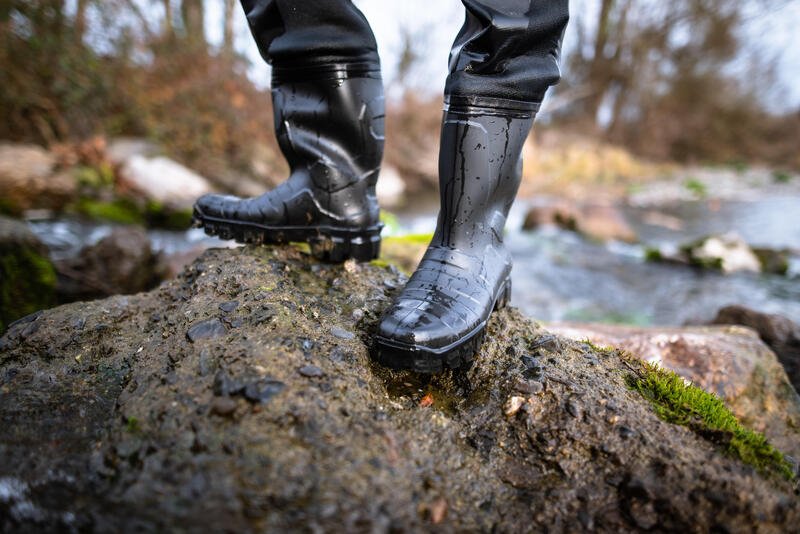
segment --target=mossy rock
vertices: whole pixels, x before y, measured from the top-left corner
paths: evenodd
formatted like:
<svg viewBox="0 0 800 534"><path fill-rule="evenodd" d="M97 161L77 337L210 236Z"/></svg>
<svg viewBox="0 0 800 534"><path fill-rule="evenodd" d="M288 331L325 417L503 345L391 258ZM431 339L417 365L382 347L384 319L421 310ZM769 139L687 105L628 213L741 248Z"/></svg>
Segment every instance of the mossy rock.
<svg viewBox="0 0 800 534"><path fill-rule="evenodd" d="M39 310L53 306L55 302L56 273L43 245L24 223L0 216L0 333L9 323Z"/></svg>
<svg viewBox="0 0 800 534"><path fill-rule="evenodd" d="M101 200L88 197L84 197L70 207L69 211L95 220L115 222L125 224L133 224L156 228L183 230L190 228L192 213L191 209L173 208L152 200L137 199L126 197L117 197L109 201Z"/></svg>
<svg viewBox="0 0 800 534"><path fill-rule="evenodd" d="M639 369L621 354L553 336L512 308L493 313L485 340L470 369L431 376L391 371L370 362L370 344L380 316L407 279L395 269L367 264L330 265L319 262L291 247L247 247L207 251L177 278L149 292L57 307L0 337L0 477L7 491L0 503L0 530L243 532L472 532L791 531L800 519L794 483L767 470L760 471L729 452L704 425L686 426L667 422L642 392L629 388Z"/></svg>

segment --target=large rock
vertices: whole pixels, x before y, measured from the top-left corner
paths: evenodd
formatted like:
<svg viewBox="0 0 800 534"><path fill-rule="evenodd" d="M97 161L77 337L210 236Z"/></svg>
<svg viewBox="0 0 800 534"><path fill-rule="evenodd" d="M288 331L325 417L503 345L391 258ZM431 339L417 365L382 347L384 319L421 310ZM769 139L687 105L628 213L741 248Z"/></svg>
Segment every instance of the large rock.
<svg viewBox="0 0 800 534"><path fill-rule="evenodd" d="M637 238L636 234L619 210L612 205L590 204L580 204L562 199L552 203L532 206L526 215L522 229L531 230L544 225L555 225L565 229L578 232L588 237L602 241L613 240L628 242L635 242Z"/></svg>
<svg viewBox="0 0 800 534"><path fill-rule="evenodd" d="M146 197L174 208L181 208L190 207L199 196L211 192L210 183L203 177L182 165L168 158L162 156L151 158L135 154L126 160L121 169L121 173L124 183Z"/></svg>
<svg viewBox="0 0 800 534"><path fill-rule="evenodd" d="M0 216L0 333L11 322L32 313L55 304L56 275L45 246L27 226L24 222Z"/></svg>
<svg viewBox="0 0 800 534"><path fill-rule="evenodd" d="M783 368L772 351L760 340L758 334L749 328L739 327L642 327L618 325L567 323L550 323L547 329L573 339L587 339L599 345L621 348L640 358L672 370L706 390L724 398L726 404L743 423L763 433L777 446L794 457L800 457L800 397L793 388Z"/></svg>
<svg viewBox="0 0 800 534"><path fill-rule="evenodd" d="M576 342L559 341L512 309L497 312L489 323L487 339L471 371L432 377L390 372L370 362L367 345L381 313L406 279L394 269L349 262L339 266L323 265L289 248L249 248L208 251L178 278L146 294L61 306L29 320L25 337L16 326L0 342L0 531L187 532L320 532L631 531L787 531L799 524L800 508L789 481L762 475L724 452L721 435L665 423L642 396L625 385L636 364Z"/></svg>
<svg viewBox="0 0 800 534"><path fill-rule="evenodd" d="M18 214L30 209L61 209L77 195L77 182L70 172L56 172L56 160L53 154L38 146L0 143L0 210Z"/></svg>
<svg viewBox="0 0 800 534"><path fill-rule="evenodd" d="M683 252L687 255L689 262L697 266L716 268L727 274L742 271L761 272L761 263L757 255L741 237L734 233L707 236L699 241L683 248Z"/></svg>
<svg viewBox="0 0 800 534"><path fill-rule="evenodd" d="M732 305L721 308L711 324L743 325L754 329L765 343L770 346L786 370L788 376L796 390L800 391L800 326L789 319L780 315L761 313L743 306Z"/></svg>
<svg viewBox="0 0 800 534"><path fill-rule="evenodd" d="M132 294L152 288L163 279L163 267L159 256L153 253L149 238L142 228L133 226L119 227L95 244L86 247L74 258L57 262L57 268L59 276L58 290L61 300L67 301L88 299L119 294Z"/></svg>

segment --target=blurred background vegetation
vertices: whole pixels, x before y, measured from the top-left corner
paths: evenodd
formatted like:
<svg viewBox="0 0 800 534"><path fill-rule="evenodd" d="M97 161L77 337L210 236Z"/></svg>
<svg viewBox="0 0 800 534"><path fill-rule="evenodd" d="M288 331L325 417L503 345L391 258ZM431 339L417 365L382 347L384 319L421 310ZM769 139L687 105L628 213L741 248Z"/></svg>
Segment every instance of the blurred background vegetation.
<svg viewBox="0 0 800 534"><path fill-rule="evenodd" d="M247 75L252 58L234 50L235 37L248 31L233 24L240 8L235 0L46 0L2 0L0 14L0 139L49 145L83 140L96 136L144 136L164 146L169 153L202 173L215 174L227 169L265 176L281 168L281 162L265 156L274 150L269 97L263 84L255 85ZM548 126L599 137L650 159L685 162L762 162L791 169L800 169L800 109L772 110L768 99L774 98L776 53L743 36L743 27L761 12L779 10L784 2L773 0L681 0L666 3L647 0L601 0L598 5L582 1L573 5L574 42L566 42L563 69L567 76L550 98ZM402 90L391 106L397 120L389 126L400 144L438 122L438 86L424 91ZM428 55L425 40L416 39L420 28L400 28L406 46L397 56L390 82L402 88L405 79ZM221 26L222 42L207 42L205 13L213 2ZM747 62L747 77L732 75L727 68L733 61Z"/></svg>

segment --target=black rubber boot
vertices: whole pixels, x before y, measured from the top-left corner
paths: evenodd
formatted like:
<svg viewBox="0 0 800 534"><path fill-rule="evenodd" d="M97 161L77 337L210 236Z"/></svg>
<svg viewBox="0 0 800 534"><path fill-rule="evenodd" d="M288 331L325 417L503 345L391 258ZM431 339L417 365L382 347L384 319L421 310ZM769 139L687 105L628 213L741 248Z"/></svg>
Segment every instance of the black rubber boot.
<svg viewBox="0 0 800 534"><path fill-rule="evenodd" d="M532 113L486 108L451 108L444 113L439 162L441 207L434 236L420 264L392 306L387 309L380 323L373 348L373 357L385 366L437 373L446 367L457 368L470 362L480 346L490 313L508 302L511 288L511 257L503 243L504 225L521 179L521 149L533 122Z"/></svg>
<svg viewBox="0 0 800 534"><path fill-rule="evenodd" d="M384 106L382 82L371 66L335 64L291 69L274 68L272 93L275 129L279 145L289 164L291 172L289 179L274 189L258 197L245 199L224 195L205 195L195 203L193 218L194 226L202 226L208 234L247 243L308 242L313 256L327 261L338 262L351 258L365 262L379 255L381 225L375 188L383 152L384 134Z"/></svg>

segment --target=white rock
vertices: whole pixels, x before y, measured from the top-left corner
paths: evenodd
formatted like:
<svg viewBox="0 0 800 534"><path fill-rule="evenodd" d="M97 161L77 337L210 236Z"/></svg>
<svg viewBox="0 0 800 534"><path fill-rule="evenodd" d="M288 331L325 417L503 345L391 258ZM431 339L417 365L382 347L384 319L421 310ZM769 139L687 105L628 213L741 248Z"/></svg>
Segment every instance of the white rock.
<svg viewBox="0 0 800 534"><path fill-rule="evenodd" d="M145 139L137 138L128 138L123 137L110 140L106 149L106 154L109 160L114 164L120 166L124 165L132 156L138 156L151 157L157 155L159 151L159 147L154 143Z"/></svg>
<svg viewBox="0 0 800 534"><path fill-rule="evenodd" d="M731 233L718 236L712 236L708 238L699 246L691 250L694 258L708 261L721 260L721 267L723 272L728 273L743 271L761 272L761 265L758 258L749 246L735 233Z"/></svg>
<svg viewBox="0 0 800 534"><path fill-rule="evenodd" d="M140 155L134 155L127 159L122 169L122 176L125 182L149 198L176 207L188 207L201 195L211 192L211 186L205 178L169 158L163 157L148 158Z"/></svg>

